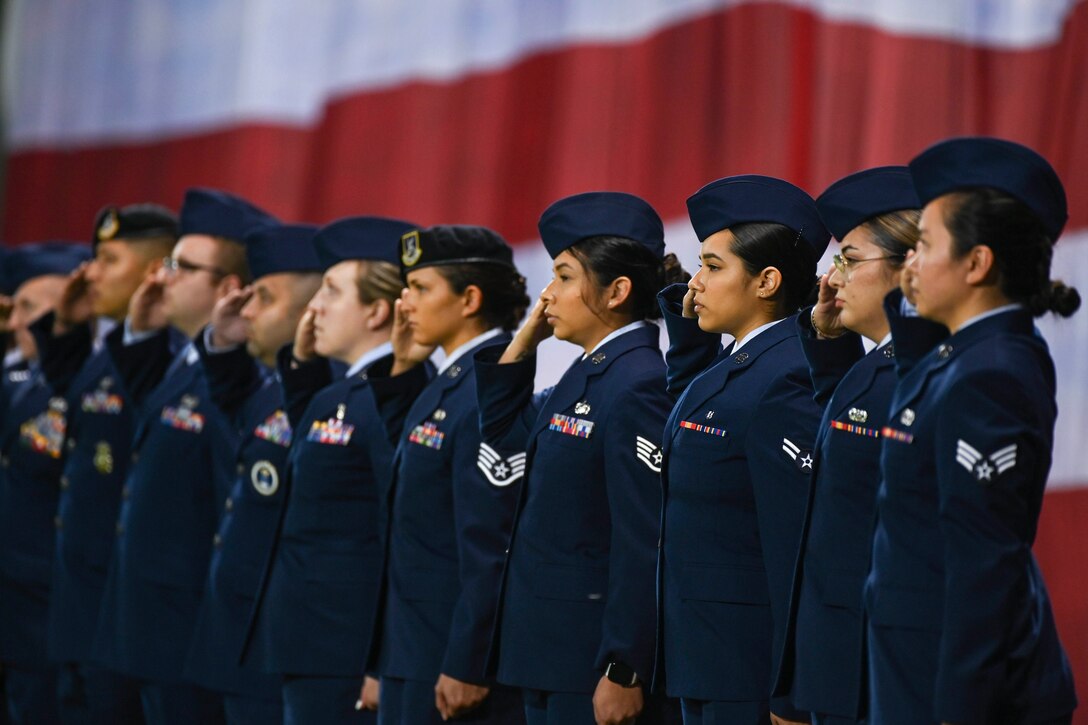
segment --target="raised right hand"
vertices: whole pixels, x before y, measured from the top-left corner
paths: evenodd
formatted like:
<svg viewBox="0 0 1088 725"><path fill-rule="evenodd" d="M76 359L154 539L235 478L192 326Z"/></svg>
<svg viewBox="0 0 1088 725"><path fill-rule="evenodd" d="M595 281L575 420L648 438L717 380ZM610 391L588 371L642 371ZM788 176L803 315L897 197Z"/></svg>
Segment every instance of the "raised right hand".
<svg viewBox="0 0 1088 725"><path fill-rule="evenodd" d="M538 299L536 303L500 358L499 363L508 363L517 361L534 354L539 344L552 335L553 331L551 327L547 322L544 312L546 305L542 299Z"/></svg>
<svg viewBox="0 0 1088 725"><path fill-rule="evenodd" d="M408 315L404 308L403 300L408 290L404 290L400 299L396 300L394 306L394 317L391 335L391 341L393 349L394 363L391 374L397 375L411 369L427 360L437 347L433 345L423 345L415 342L413 332L408 320Z"/></svg>
<svg viewBox="0 0 1088 725"><path fill-rule="evenodd" d="M90 262L84 262L69 275L54 311L54 334L62 334L90 320L93 315L93 307L89 295L89 283L86 277L86 273Z"/></svg>
<svg viewBox="0 0 1088 725"><path fill-rule="evenodd" d="M697 318L694 308L694 302L695 290L689 286L684 296L682 303L682 317L692 319Z"/></svg>
<svg viewBox="0 0 1088 725"><path fill-rule="evenodd" d="M297 326L293 346L292 355L298 362L307 362L316 357L314 323L315 314L314 310L307 308L301 317Z"/></svg>
<svg viewBox="0 0 1088 725"><path fill-rule="evenodd" d="M140 332L157 330L167 326L168 322L166 318L163 303L163 294L164 286L162 277L158 269L149 272L130 300L128 314L130 329L134 332Z"/></svg>
<svg viewBox="0 0 1088 725"><path fill-rule="evenodd" d="M812 318L822 338L833 338L842 335L846 330L841 321L841 310L834 305L836 290L829 285L829 274L825 273L820 277L819 284L818 300L813 309Z"/></svg>
<svg viewBox="0 0 1088 725"><path fill-rule="evenodd" d="M254 292L252 287L248 286L243 288L232 290L217 301L211 316L211 330L212 344L217 347L232 347L246 342L246 322L241 316L241 310L252 297Z"/></svg>

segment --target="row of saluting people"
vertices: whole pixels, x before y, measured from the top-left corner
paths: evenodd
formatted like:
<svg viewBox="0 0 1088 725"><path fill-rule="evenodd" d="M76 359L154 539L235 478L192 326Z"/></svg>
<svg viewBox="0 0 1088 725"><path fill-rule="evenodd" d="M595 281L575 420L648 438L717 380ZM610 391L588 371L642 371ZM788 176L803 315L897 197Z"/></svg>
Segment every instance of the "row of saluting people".
<svg viewBox="0 0 1088 725"><path fill-rule="evenodd" d="M1076 311L1077 292L1049 278L1052 249L1068 217L1060 178L1039 154L1006 140L967 137L938 143L904 166L869 169L837 181L816 200L780 178L728 176L699 189L686 203L702 249L691 280L664 246L662 222L649 204L627 193L593 192L557 200L538 222L554 277L532 306L508 245L489 229L352 216L320 228L279 222L241 199L216 190L189 190L178 218L153 205L105 208L95 221L93 259L73 244L17 248L2 261L14 336L30 367L9 371L0 390L0 647L8 715L17 723L424 723L455 721L546 725L590 723L1069 723L1077 700L1032 548L1051 455L1056 406L1054 368L1032 316ZM552 334L580 350L554 387L534 393L537 345ZM814 289L816 265L833 234L841 249ZM670 339L664 359L659 349L659 317Z"/></svg>

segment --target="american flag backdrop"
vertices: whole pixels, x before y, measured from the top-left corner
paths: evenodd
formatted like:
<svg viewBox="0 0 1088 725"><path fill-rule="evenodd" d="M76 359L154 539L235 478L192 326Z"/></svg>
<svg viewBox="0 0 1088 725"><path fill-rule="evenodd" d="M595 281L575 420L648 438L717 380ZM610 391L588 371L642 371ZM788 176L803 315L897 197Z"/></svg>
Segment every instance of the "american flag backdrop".
<svg viewBox="0 0 1088 725"><path fill-rule="evenodd" d="M536 239L536 219L547 204L563 195L594 189L628 190L649 200L667 221L667 242L690 270L698 247L684 214L684 199L708 180L740 172L784 177L815 194L842 175L873 165L903 163L938 138L968 134L998 135L1033 146L1052 161L1065 182L1072 219L1056 249L1055 274L1088 295L1088 4L1079 0L275 0L7 0L2 61L6 170L1 236L8 245L49 238L88 238L95 210L107 203L157 201L176 208L186 186L205 185L236 191L285 219L322 223L346 214L377 213L432 223L473 223L491 226L511 241L533 291L549 278L549 261ZM1069 320L1039 322L1058 365L1060 409L1055 457L1036 550L1045 571L1065 645L1074 664L1082 703L1088 698L1088 316L1086 308ZM540 384L556 380L573 354L571 347L550 342Z"/></svg>

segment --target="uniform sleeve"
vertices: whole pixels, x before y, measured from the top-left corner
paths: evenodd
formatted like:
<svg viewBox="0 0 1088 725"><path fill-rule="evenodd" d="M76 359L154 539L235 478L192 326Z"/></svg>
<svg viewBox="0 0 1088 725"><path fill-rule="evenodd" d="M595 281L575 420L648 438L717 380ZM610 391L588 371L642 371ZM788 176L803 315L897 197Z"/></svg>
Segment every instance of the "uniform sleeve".
<svg viewBox="0 0 1088 725"><path fill-rule="evenodd" d="M456 446L452 459L453 514L456 526L461 593L453 609L449 638L442 665L442 672L459 680L480 684L486 683L485 673L491 633L496 613L499 587L515 509L522 481L522 474L490 480L484 469L499 465L524 469L524 451L492 448L486 462L482 460L480 450L481 438L475 414L462 418L455 435ZM497 455L504 460L489 465Z"/></svg>
<svg viewBox="0 0 1088 725"><path fill-rule="evenodd" d="M669 347L665 356L667 367L667 389L673 395L679 397L695 377L712 364L722 350L721 335L704 332L698 325L698 320L682 317L682 301L687 289L686 285L677 283L667 287L657 295L669 339Z"/></svg>
<svg viewBox="0 0 1088 725"><path fill-rule="evenodd" d="M217 407L233 420L237 418L246 401L260 389L266 377L257 361L240 345L224 351L212 352L208 350L205 337L207 328L194 339L194 344L200 356L207 380L210 394Z"/></svg>
<svg viewBox="0 0 1088 725"><path fill-rule="evenodd" d="M82 368L87 359L91 356L93 347L93 331L90 323L80 324L64 335L53 335L53 328L56 314L51 311L39 317L29 328L38 350L40 368L55 395L65 396L72 381Z"/></svg>
<svg viewBox="0 0 1088 725"><path fill-rule="evenodd" d="M1030 549L1050 462L1052 421L1039 414L1042 406L1052 405L1045 389L1027 390L1023 378L1010 374L995 374L992 369L985 374L965 378L954 386L938 422L936 446L940 525L945 553L945 600L935 696L937 718L960 725L994 722L1002 718L997 709L1015 685L1006 679L1011 654L1022 648L1035 622L1035 586L1030 574L1034 566Z"/></svg>
<svg viewBox="0 0 1088 725"><path fill-rule="evenodd" d="M530 356L517 362L498 364L504 350L503 346L492 346L476 353L474 366L479 412L479 424L484 442L502 448L523 450L527 447L529 435L549 391L533 395L536 370L536 355Z"/></svg>
<svg viewBox="0 0 1088 725"><path fill-rule="evenodd" d="M429 360L395 376L389 375L394 361L391 357L375 364L370 370L369 380L388 441L393 448L397 446L403 432L404 422L413 404L434 376L435 369Z"/></svg>
<svg viewBox="0 0 1088 725"><path fill-rule="evenodd" d="M302 423L301 419L308 404L315 394L333 381L332 373L328 359L318 357L308 362L299 362L293 356L293 345L289 343L277 352L277 368L280 374L285 410L293 430L299 430Z"/></svg>
<svg viewBox="0 0 1088 725"><path fill-rule="evenodd" d="M137 407L141 407L149 394L164 378L176 352L172 350L170 328L163 328L132 344L124 344L124 324L120 324L106 336L106 347L125 386L125 390L129 398Z"/></svg>
<svg viewBox="0 0 1088 725"><path fill-rule="evenodd" d="M747 434L745 443L753 488L765 569L767 574L773 625L772 657L777 657L782 652L786 634L793 575L799 549L811 484L814 443L822 411L814 402L806 371L796 367L769 386L760 402ZM771 704L772 711L787 718L794 714L786 698L775 698Z"/></svg>
<svg viewBox="0 0 1088 725"><path fill-rule="evenodd" d="M649 683L652 674L656 631L656 573L662 502L661 468L662 462L661 446L665 423L674 402L657 373L633 381L621 397L611 408L605 426L605 481L611 525L608 593L602 623L602 638L597 654L596 667L603 672L609 661L614 659L634 669L642 682Z"/></svg>
<svg viewBox="0 0 1088 725"><path fill-rule="evenodd" d="M886 296L884 302L884 309L890 325L895 352L895 360L897 375L902 379L920 360L949 335L947 327L920 317L902 314L903 296L901 290L895 289Z"/></svg>
<svg viewBox="0 0 1088 725"><path fill-rule="evenodd" d="M808 362L810 375L814 389L814 399L818 406L824 407L829 403L839 383L854 364L863 357L865 353L861 337L856 333L848 331L836 338L822 340L817 337L810 323L811 308L807 308L798 315L795 322L805 357Z"/></svg>

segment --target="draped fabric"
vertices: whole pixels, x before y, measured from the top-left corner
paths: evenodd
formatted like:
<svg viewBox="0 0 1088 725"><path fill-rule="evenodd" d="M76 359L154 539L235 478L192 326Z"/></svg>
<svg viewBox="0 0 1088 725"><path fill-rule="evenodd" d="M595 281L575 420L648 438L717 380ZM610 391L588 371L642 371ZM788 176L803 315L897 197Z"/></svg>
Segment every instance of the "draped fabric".
<svg viewBox="0 0 1088 725"><path fill-rule="evenodd" d="M159 0L137 3L121 0L8 0L3 61L7 170L1 234L9 245L45 238L88 238L94 213L103 204L154 200L176 207L186 186L206 185L232 189L286 219L325 222L349 214L380 213L431 223L476 223L492 227L511 240L534 293L548 280L548 259L535 239L538 213L561 195L595 189L627 190L647 198L667 220L668 244L692 268L697 244L684 216L684 200L705 182L732 173L762 173L784 177L815 194L841 175L872 165L902 163L937 139L964 134L992 134L1027 143L1051 159L1067 186L1071 220L1056 252L1055 275L1088 291L1088 3L1068 0L427 0ZM1088 702L1088 495L1083 439L1088 425L1088 309L1069 320L1039 322L1058 364L1060 407L1054 467L1036 551L1047 573L1062 634ZM540 382L558 379L571 349L553 342Z"/></svg>

